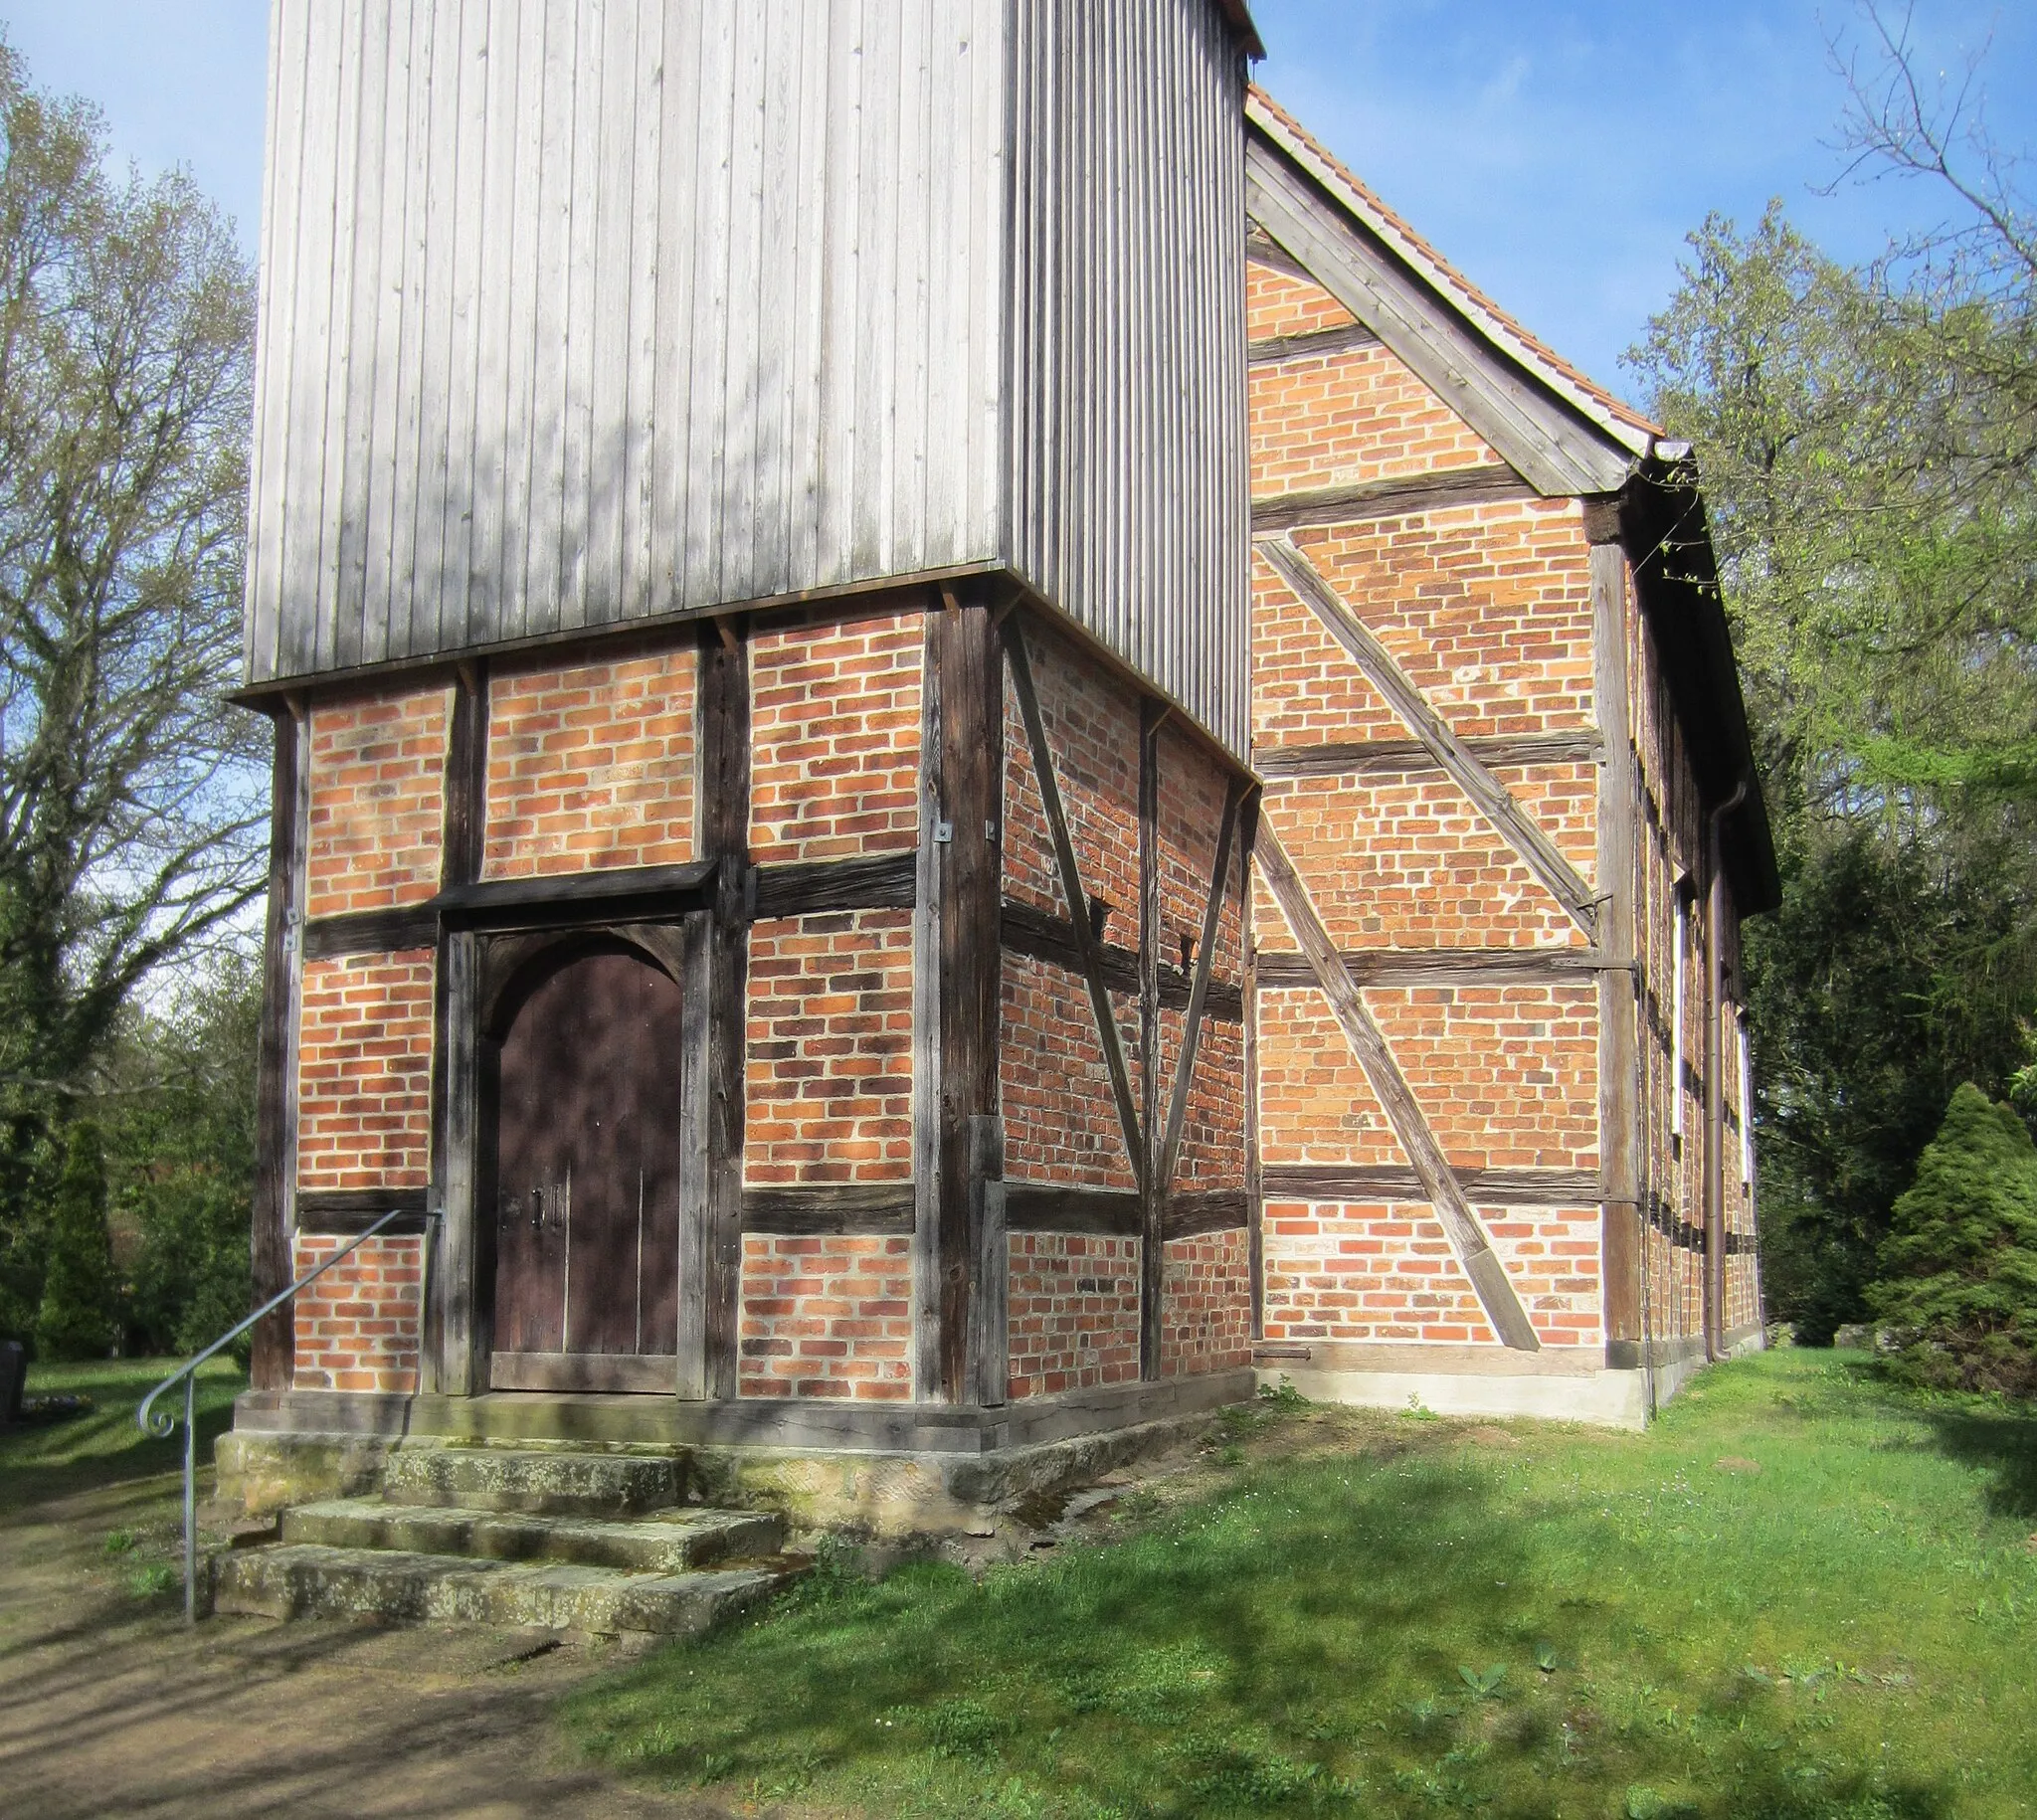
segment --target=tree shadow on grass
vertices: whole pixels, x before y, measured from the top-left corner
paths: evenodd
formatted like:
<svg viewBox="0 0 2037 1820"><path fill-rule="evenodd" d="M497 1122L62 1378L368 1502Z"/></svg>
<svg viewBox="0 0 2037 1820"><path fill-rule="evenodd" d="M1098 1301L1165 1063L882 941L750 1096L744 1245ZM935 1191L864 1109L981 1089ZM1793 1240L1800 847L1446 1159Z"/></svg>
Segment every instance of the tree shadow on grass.
<svg viewBox="0 0 2037 1820"><path fill-rule="evenodd" d="M1973 1408L1926 1408L1923 1412L1934 1430L1939 1448L1951 1458L1987 1474L1985 1500L1991 1515L2024 1519L2037 1517L2037 1409L2007 1407L1985 1408L1976 1399Z"/></svg>
<svg viewBox="0 0 2037 1820"><path fill-rule="evenodd" d="M143 1434L134 1418L142 1397L175 1366L175 1362L147 1361L36 1371L29 1384L30 1395L84 1392L93 1401L91 1411L54 1420L29 1422L0 1431L0 1521L60 1498L180 1469L185 1446L181 1429L166 1439ZM223 1365L201 1374L197 1404L198 1460L202 1470L211 1463L216 1442L232 1425L234 1400L247 1380ZM171 1408L181 1420L183 1405L181 1388L157 1406Z"/></svg>

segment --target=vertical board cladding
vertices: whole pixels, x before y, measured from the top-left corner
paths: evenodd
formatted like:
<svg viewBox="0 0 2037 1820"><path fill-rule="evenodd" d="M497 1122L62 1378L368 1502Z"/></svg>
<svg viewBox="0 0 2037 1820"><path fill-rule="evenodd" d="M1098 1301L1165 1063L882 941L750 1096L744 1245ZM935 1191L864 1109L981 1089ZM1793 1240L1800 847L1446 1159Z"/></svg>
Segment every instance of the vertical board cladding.
<svg viewBox="0 0 2037 1820"><path fill-rule="evenodd" d="M744 1240L741 1289L739 1394L746 1397L819 1397L893 1401L911 1397L912 1267L910 1238L899 1236L773 1236L750 1234Z"/></svg>
<svg viewBox="0 0 2037 1820"><path fill-rule="evenodd" d="M279 0L273 33L246 635L247 673L257 682L581 632L670 614L963 569L1012 568L1242 756L1247 733L1243 66L1233 29L1214 0L761 0L734 10L699 0Z"/></svg>
<svg viewBox="0 0 2037 1820"><path fill-rule="evenodd" d="M752 855L760 863L827 859L865 853L911 851L917 843L924 622L919 614L904 614L818 629L760 635L751 640L752 766L750 840Z"/></svg>
<svg viewBox="0 0 2037 1820"><path fill-rule="evenodd" d="M321 701L310 710L310 767L305 915L316 916L393 908L423 902L435 894L440 884L444 769L450 713L450 689L438 687Z"/></svg>
<svg viewBox="0 0 2037 1820"><path fill-rule="evenodd" d="M435 955L427 950L309 961L303 967L298 1054L297 1184L300 1190L423 1186L429 1174Z"/></svg>
<svg viewBox="0 0 2037 1820"><path fill-rule="evenodd" d="M698 0L280 0L274 29L246 644L250 678L301 674L998 559L1006 487L1007 76L1009 0L764 0L729 10Z"/></svg>
<svg viewBox="0 0 2037 1820"><path fill-rule="evenodd" d="M509 878L623 866L682 863L694 857L694 655L690 648L668 648L615 659L511 668L492 675L489 685L484 877Z"/></svg>
<svg viewBox="0 0 2037 1820"><path fill-rule="evenodd" d="M374 1237L299 1294L294 1305L294 1387L301 1389L409 1393L417 1390L422 1287L422 1242L417 1237ZM347 1242L343 1237L297 1237L294 1266L299 1276L332 1256Z"/></svg>
<svg viewBox="0 0 2037 1820"><path fill-rule="evenodd" d="M1016 0L1010 367L1014 561L1027 581L1187 708L1233 753L1243 756L1248 736L1247 600L1248 525L1245 417L1243 62L1220 9L1202 0Z"/></svg>
<svg viewBox="0 0 2037 1820"><path fill-rule="evenodd" d="M1013 1400L1136 1381L1139 1376L1139 1239L1132 1237L1021 1231L1009 1236L1009 1397Z"/></svg>
<svg viewBox="0 0 2037 1820"><path fill-rule="evenodd" d="M756 1185L908 1181L912 1174L912 922L909 910L881 910L820 915L752 925L748 977L745 1148L745 1181Z"/></svg>

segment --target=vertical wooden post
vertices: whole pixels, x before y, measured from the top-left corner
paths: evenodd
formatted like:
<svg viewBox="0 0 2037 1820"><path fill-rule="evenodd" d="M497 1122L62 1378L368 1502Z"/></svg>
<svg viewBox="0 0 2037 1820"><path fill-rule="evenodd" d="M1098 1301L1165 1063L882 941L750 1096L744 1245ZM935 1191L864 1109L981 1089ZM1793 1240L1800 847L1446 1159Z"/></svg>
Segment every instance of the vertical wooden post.
<svg viewBox="0 0 2037 1820"><path fill-rule="evenodd" d="M1140 1315L1140 1373L1143 1380L1156 1380L1160 1377L1164 1274L1164 1188L1159 1170L1162 1035L1160 974L1163 927L1158 841L1159 790L1159 731L1168 710L1152 698L1142 698L1139 785L1141 1083L1141 1120L1147 1149L1141 1188Z"/></svg>
<svg viewBox="0 0 2037 1820"><path fill-rule="evenodd" d="M1252 915L1251 875L1262 797L1254 790L1242 806L1240 822L1239 907L1243 965L1242 983L1245 1164L1247 1207L1248 1257L1251 1304L1251 1336L1255 1341L1264 1339L1263 1190L1259 1131L1258 1049L1256 1025L1256 946Z"/></svg>
<svg viewBox="0 0 2037 1820"><path fill-rule="evenodd" d="M258 1047L256 1160L251 1234L253 1301L257 1306L285 1289L292 1276L291 1236L295 1158L297 1028L309 783L307 705L291 696L275 715L272 824L264 955L264 1004ZM256 1390L287 1389L293 1373L293 1314L287 1307L270 1316L254 1330L250 1380Z"/></svg>
<svg viewBox="0 0 2037 1820"><path fill-rule="evenodd" d="M728 1401L737 1395L739 1307L742 1254L741 1209L745 1105L745 1035L748 929L752 885L748 846L751 783L751 711L748 635L722 620L702 627L696 695L697 839L700 858L717 861L711 908L688 918L684 939L685 1018L681 1094L686 1132L682 1151L677 1394Z"/></svg>
<svg viewBox="0 0 2037 1820"><path fill-rule="evenodd" d="M1615 504L1586 506L1593 627L1594 713L1603 743L1597 790L1596 890L1601 897L1597 929L1605 966L1598 976L1598 1047L1603 1324L1608 1343L1642 1342L1641 1273L1639 997L1635 972L1637 771L1633 750L1627 639L1627 571Z"/></svg>
<svg viewBox="0 0 2037 1820"><path fill-rule="evenodd" d="M454 1049L471 1051L477 1040L470 988L456 996L450 937L442 927L437 943L431 1101L433 1108L430 1168L433 1203L441 1217L427 1222L424 1278L429 1296L420 1337L419 1388L439 1391L470 1389L474 1366L470 1356L456 1373L448 1355L448 1337L456 1330L467 1336L462 1351L471 1355L474 1303L486 1285L488 1262L480 1238L492 1239L492 1224L485 1235L465 1234L458 1245L449 1239L450 1135L457 1124L476 1142L479 1128L472 1111L454 1112L450 1090L457 1071L467 1095L473 1088L471 1055L455 1068ZM442 790L442 889L477 882L482 874L489 698L485 659L460 664L456 673ZM464 1218L478 1218L468 1163L464 1188ZM456 1277L449 1266L457 1251L464 1276ZM463 1304L460 1318L448 1319L453 1302ZM465 975L472 977L473 957L467 957Z"/></svg>
<svg viewBox="0 0 2037 1820"><path fill-rule="evenodd" d="M444 933L439 948L443 1075L440 1115L442 1186L441 1327L437 1388L453 1395L476 1395L486 1389L492 1331L492 1266L495 1226L489 1159L482 1155L483 1049L479 1021L481 938L469 930Z"/></svg>
<svg viewBox="0 0 2037 1820"><path fill-rule="evenodd" d="M915 1315L917 1394L926 1401L1002 1403L1005 1395L1005 1242L998 1049L1001 991L1003 666L988 602L946 591L926 627L915 967Z"/></svg>

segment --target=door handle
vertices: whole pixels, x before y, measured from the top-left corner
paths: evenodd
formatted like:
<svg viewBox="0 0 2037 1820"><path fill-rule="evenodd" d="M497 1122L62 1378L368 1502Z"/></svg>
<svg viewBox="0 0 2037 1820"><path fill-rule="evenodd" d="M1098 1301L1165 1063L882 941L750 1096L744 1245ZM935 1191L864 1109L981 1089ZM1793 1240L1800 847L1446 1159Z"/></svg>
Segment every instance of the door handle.
<svg viewBox="0 0 2037 1820"><path fill-rule="evenodd" d="M534 1232L542 1232L544 1213L543 1202L543 1192L541 1188L534 1187L531 1191L531 1227Z"/></svg>

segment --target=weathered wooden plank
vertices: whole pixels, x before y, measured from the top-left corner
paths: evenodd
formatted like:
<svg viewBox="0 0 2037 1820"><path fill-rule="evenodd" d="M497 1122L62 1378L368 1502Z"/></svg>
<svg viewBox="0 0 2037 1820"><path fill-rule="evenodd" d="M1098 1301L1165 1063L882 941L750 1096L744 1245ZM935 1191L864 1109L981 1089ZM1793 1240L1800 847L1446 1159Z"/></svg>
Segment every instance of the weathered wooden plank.
<svg viewBox="0 0 2037 1820"><path fill-rule="evenodd" d="M1339 354L1381 346L1379 335L1361 323L1353 322L1332 327L1258 339L1247 344L1248 366L1272 365L1291 360L1331 358ZM1296 274L1306 276L1295 263L1278 258L1269 241L1263 243L1268 255L1266 263L1284 265Z"/></svg>
<svg viewBox="0 0 2037 1820"><path fill-rule="evenodd" d="M751 761L749 650L747 638L710 626L701 630L696 687L697 837L703 861L713 867L712 889L703 908L688 917L682 938L686 996L682 1016L682 1117L686 1124L681 1175L677 1394L687 1398L729 1400L738 1393L738 1316L742 1251L745 1032Z"/></svg>
<svg viewBox="0 0 2037 1820"><path fill-rule="evenodd" d="M941 1271L941 1175L944 1168L941 1017L943 944L940 925L946 899L941 887L943 864L941 780L940 775L942 666L935 631L939 608L929 615L923 632L920 752L918 773L913 974L913 1165L915 1191L913 1266L913 1346L915 1398L924 1402L938 1401L943 1381Z"/></svg>
<svg viewBox="0 0 2037 1820"><path fill-rule="evenodd" d="M400 1212L406 1215L383 1230L391 1235L414 1236L426 1233L431 1190L421 1186L383 1188L299 1191L295 1198L296 1228L299 1233L318 1236L355 1236L389 1212Z"/></svg>
<svg viewBox="0 0 2037 1820"><path fill-rule="evenodd" d="M1002 631L1013 683L1026 731L1055 853L1064 898L1075 933L1128 1159L1138 1181L1146 1178L1145 1145L1096 938L1087 914L1087 901L1068 828L1052 755L1033 682L1019 614L1006 619Z"/></svg>
<svg viewBox="0 0 2037 1820"><path fill-rule="evenodd" d="M1240 820L1239 917L1244 947L1242 1064L1244 1079L1244 1127L1251 1334L1255 1340L1264 1337L1264 1289L1263 1177L1260 1135L1260 1101L1258 1076L1257 980L1258 957L1253 916L1251 860L1264 800L1257 792L1246 801Z"/></svg>
<svg viewBox="0 0 2037 1820"><path fill-rule="evenodd" d="M1005 1189L1007 1227L1011 1232L1051 1232L1127 1236L1138 1236L1143 1226L1142 1200L1139 1191L1024 1182L1007 1182Z"/></svg>
<svg viewBox="0 0 2037 1820"><path fill-rule="evenodd" d="M1262 1171L1263 1193L1270 1199L1399 1201L1431 1198L1423 1179L1414 1170L1394 1167L1330 1165L1267 1165ZM1554 1169L1485 1170L1458 1168L1450 1173L1462 1195L1481 1204L1575 1206L1595 1204L1601 1197L1601 1183L1596 1172Z"/></svg>
<svg viewBox="0 0 2037 1820"><path fill-rule="evenodd" d="M1373 1020L1318 916L1304 884L1267 819L1260 819L1255 853L1270 890L1314 970L1349 1042L1440 1221L1497 1334L1506 1346L1533 1352L1541 1345L1504 1269L1381 1030Z"/></svg>
<svg viewBox="0 0 2037 1820"><path fill-rule="evenodd" d="M1006 1317L988 1304L1001 1278L1002 1232L992 1245L986 1183L1003 1178L1002 1125L997 1121L1002 953L999 937L1004 701L1003 668L991 613L982 599L949 597L927 623L929 663L938 673L933 802L939 976L937 988L940 1151L937 1193L938 1376L925 1389L954 1404L985 1390L982 1348ZM991 1394L1003 1397L1002 1374Z"/></svg>
<svg viewBox="0 0 2037 1820"><path fill-rule="evenodd" d="M894 1183L774 1184L745 1187L742 1197L742 1222L745 1233L781 1235L902 1235L913 1231L914 1189L910 1180Z"/></svg>
<svg viewBox="0 0 2037 1820"><path fill-rule="evenodd" d="M440 952L445 1061L439 1112L442 1131L443 1210L441 1244L439 1339L436 1376L439 1389L452 1395L474 1394L486 1388L491 1336L494 1233L491 1158L483 1154L484 1103L489 1091L483 1075L490 1047L481 1041L478 1013L481 938L467 931L448 933Z"/></svg>
<svg viewBox="0 0 2037 1820"><path fill-rule="evenodd" d="M606 869L582 873L481 881L443 890L424 907L467 928L505 929L611 919L621 915L648 916L681 914L703 906L727 868L723 855L680 864ZM738 856L732 862L739 873L738 895L746 883L747 867Z"/></svg>
<svg viewBox="0 0 2037 1820"><path fill-rule="evenodd" d="M1163 1219L1163 1241L1168 1242L1249 1227L1250 1196L1246 1188L1179 1192L1168 1196Z"/></svg>
<svg viewBox="0 0 2037 1820"><path fill-rule="evenodd" d="M309 919L300 928L303 959L316 960L367 954L384 954L434 947L438 937L441 919L429 903L392 909L339 914Z"/></svg>
<svg viewBox="0 0 2037 1820"><path fill-rule="evenodd" d="M1162 1223L1165 1178L1153 1148L1161 1128L1161 988L1162 900L1159 858L1159 735L1169 710L1151 697L1142 697L1139 754L1139 917L1138 988L1140 1010L1141 1116L1149 1151L1141 1193L1140 1316L1140 1368L1143 1379L1157 1380L1161 1366L1164 1260Z"/></svg>
<svg viewBox="0 0 2037 1820"><path fill-rule="evenodd" d="M1376 636L1341 599L1297 545L1283 535L1261 538L1255 547L1354 659L1383 696L1528 867L1587 935L1595 935L1595 900L1592 891L1538 822L1531 818L1445 723Z"/></svg>
<svg viewBox="0 0 2037 1820"><path fill-rule="evenodd" d="M1379 740L1254 746L1252 766L1266 779L1334 778L1375 774L1405 774L1443 769L1429 746L1419 741ZM1488 769L1598 762L1604 745L1596 728L1552 733L1461 737L1466 752Z"/></svg>
<svg viewBox="0 0 2037 1820"><path fill-rule="evenodd" d="M1360 523L1466 506L1538 498L1537 491L1514 468L1501 462L1359 483L1298 490L1254 498L1251 510L1252 529L1256 536L1301 527Z"/></svg>
<svg viewBox="0 0 2037 1820"><path fill-rule="evenodd" d="M1234 775L1228 782L1203 926L1196 961L1195 980L1186 1021L1183 1048L1174 1079L1164 1140L1160 1148L1156 1181L1160 1195L1167 1194L1179 1158L1207 998L1211 970L1239 813L1247 787Z"/></svg>
<svg viewBox="0 0 2037 1820"><path fill-rule="evenodd" d="M257 1306L283 1291L293 1274L289 1211L294 1183L296 1073L301 925L309 803L308 726L300 701L287 700L274 716L272 823L263 966L263 1013L258 1039L255 1167L251 1236L252 1298ZM286 1308L261 1322L252 1334L251 1384L258 1390L280 1390L292 1382L294 1321Z"/></svg>
<svg viewBox="0 0 2037 1820"><path fill-rule="evenodd" d="M827 912L882 908L911 908L915 902L917 861L914 852L898 852L832 860L768 864L755 868L754 915L759 921Z"/></svg>
<svg viewBox="0 0 2037 1820"><path fill-rule="evenodd" d="M1594 716L1607 735L1605 759L1599 773L1596 809L1598 878L1609 891L1601 920L1601 946L1608 964L1598 977L1600 1158L1603 1181L1601 1218L1603 1314L1608 1341L1642 1340L1640 1137L1640 1007L1634 971L1639 778L1629 730L1632 720L1627 652L1627 575L1615 515L1594 527L1612 534L1594 543L1589 554L1593 626Z"/></svg>
<svg viewBox="0 0 2037 1820"><path fill-rule="evenodd" d="M489 678L485 657L458 665L450 726L443 798L442 891L473 885L481 878L485 832L485 805L489 716Z"/></svg>
<svg viewBox="0 0 2037 1820"><path fill-rule="evenodd" d="M1594 976L1629 964L1613 962L1597 948L1523 947L1515 949L1346 950L1339 956L1348 974L1362 987L1395 988L1549 982ZM1262 951L1257 957L1256 982L1259 990L1303 990L1317 987L1317 977L1307 958L1300 954Z"/></svg>

